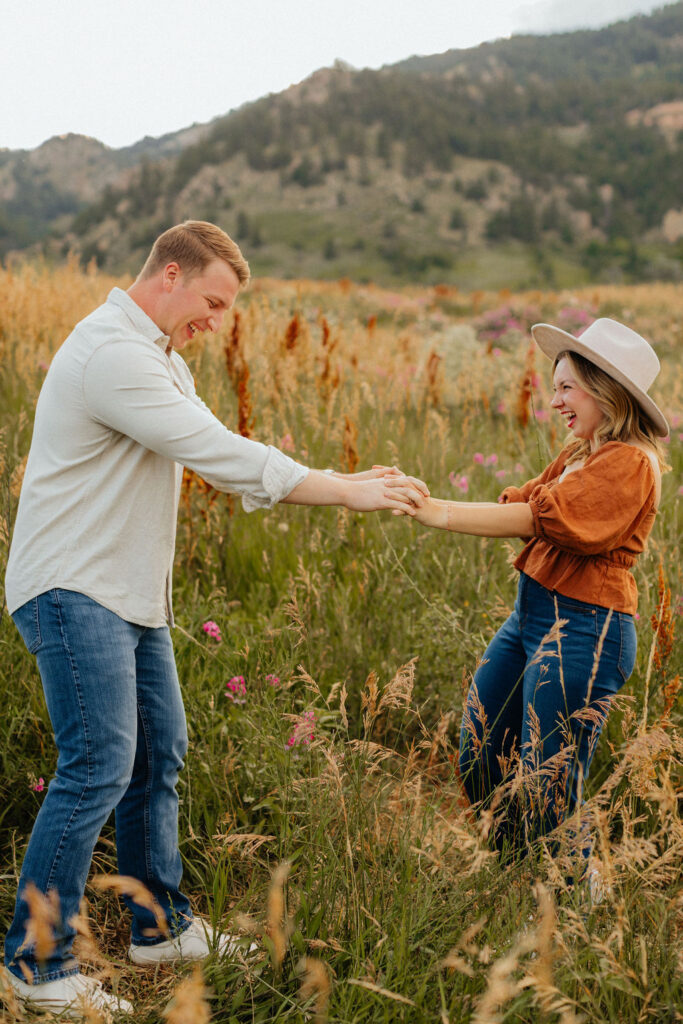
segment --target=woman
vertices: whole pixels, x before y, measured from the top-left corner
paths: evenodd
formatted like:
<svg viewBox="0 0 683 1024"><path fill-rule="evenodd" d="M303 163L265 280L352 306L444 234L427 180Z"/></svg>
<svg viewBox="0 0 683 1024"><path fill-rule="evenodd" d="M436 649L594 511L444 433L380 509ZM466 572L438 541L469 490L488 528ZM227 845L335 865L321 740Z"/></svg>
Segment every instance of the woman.
<svg viewBox="0 0 683 1024"><path fill-rule="evenodd" d="M552 831L581 801L581 791L611 699L631 675L635 663L637 590L631 569L643 549L657 513L664 463L661 437L669 433L665 418L647 392L660 366L651 345L631 329L610 319L598 319L578 338L547 324L533 326L532 336L554 365L552 406L565 420L572 436L557 458L537 478L503 491L498 504L427 500L413 517L424 525L461 533L495 537L522 537L528 541L514 564L521 571L515 609L493 638L474 677L465 706L461 730L460 771L469 799L491 812L493 840L500 850L521 850L531 840Z"/></svg>

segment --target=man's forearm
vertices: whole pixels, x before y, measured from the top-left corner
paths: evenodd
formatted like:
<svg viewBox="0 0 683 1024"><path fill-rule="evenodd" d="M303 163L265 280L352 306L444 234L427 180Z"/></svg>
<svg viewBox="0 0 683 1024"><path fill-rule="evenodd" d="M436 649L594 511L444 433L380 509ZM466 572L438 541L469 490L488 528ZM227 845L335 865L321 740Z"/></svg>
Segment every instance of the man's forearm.
<svg viewBox="0 0 683 1024"><path fill-rule="evenodd" d="M349 480L343 476L311 469L304 480L294 487L292 491L282 499L282 502L301 505L317 506L336 505L346 505L348 497L348 488L353 485Z"/></svg>

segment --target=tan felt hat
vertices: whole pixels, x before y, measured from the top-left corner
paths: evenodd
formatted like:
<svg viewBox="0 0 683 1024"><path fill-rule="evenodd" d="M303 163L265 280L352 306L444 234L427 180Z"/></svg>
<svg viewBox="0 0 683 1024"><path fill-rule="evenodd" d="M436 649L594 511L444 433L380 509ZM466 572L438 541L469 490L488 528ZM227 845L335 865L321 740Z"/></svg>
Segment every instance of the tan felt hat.
<svg viewBox="0 0 683 1024"><path fill-rule="evenodd" d="M536 324L531 329L532 336L542 351L550 358L554 360L560 352L566 351L578 353L606 372L623 386L635 399L653 422L660 436L668 435L669 427L664 415L647 393L660 368L659 360L650 344L632 329L616 321L606 318L601 318L594 321L578 338L559 328L546 324Z"/></svg>

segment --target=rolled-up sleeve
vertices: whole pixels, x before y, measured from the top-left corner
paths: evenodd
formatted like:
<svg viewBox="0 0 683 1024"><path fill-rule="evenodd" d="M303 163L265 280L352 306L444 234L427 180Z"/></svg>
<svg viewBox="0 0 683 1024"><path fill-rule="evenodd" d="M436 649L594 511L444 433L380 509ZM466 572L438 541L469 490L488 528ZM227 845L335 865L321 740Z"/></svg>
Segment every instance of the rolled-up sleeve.
<svg viewBox="0 0 683 1024"><path fill-rule="evenodd" d="M585 555L595 555L613 550L623 545L637 530L643 518L651 514L655 483L652 466L646 454L632 445L605 445L582 469L569 473L565 479L552 485L541 483L534 487L528 499L533 518L536 535L559 549Z"/></svg>
<svg viewBox="0 0 683 1024"><path fill-rule="evenodd" d="M246 511L270 507L286 496L306 477L308 470L275 448L232 433L195 396L186 396L172 380L164 354L143 342L123 340L98 347L83 370L83 396L87 408L96 421L131 438L147 449L189 468L219 490L240 494Z"/></svg>

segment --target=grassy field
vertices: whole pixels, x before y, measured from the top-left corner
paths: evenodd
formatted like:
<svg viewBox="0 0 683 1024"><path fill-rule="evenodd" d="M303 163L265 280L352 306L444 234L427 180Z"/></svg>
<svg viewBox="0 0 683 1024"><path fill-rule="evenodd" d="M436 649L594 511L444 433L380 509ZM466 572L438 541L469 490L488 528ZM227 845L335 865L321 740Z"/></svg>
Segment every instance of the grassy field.
<svg viewBox="0 0 683 1024"><path fill-rule="evenodd" d="M511 562L519 543L447 536L392 517L283 506L247 517L239 504L187 474L181 502L175 574L176 653L189 721L190 748L180 786L185 886L198 910L218 926L250 929L263 949L254 962L209 960L201 976L186 968L146 970L127 963L128 921L114 892L87 890L91 939L80 939L82 960L134 1002L140 1024L155 1022L451 1022L671 1022L683 1020L680 781L683 752L680 723L683 496L683 294L674 285L587 288L571 293L462 293L453 288L382 290L368 284L264 281L252 286L220 337L200 337L187 355L199 392L224 422L283 448L307 464L345 470L394 461L426 480L435 496L494 501L503 486L534 476L562 444L562 429L549 412L549 364L529 350L528 326L541 319L575 330L599 314L623 319L654 342L663 367L654 394L673 424L661 508L650 545L635 571L640 594L638 664L603 732L592 767L584 813L594 823L597 859L611 889L603 903L593 908L583 887L567 887L571 842L561 835L555 859L540 842L523 862L502 867L486 844L486 824L466 807L455 770L462 699L486 643L511 608L516 587ZM51 356L73 325L119 282L75 269L22 266L0 272L0 402L3 451L0 568L4 567L37 395ZM37 671L4 608L0 623L1 929L9 923L23 846L55 764L55 753ZM95 849L94 875L116 874L110 825ZM0 1020L34 1020L8 1001Z"/></svg>

